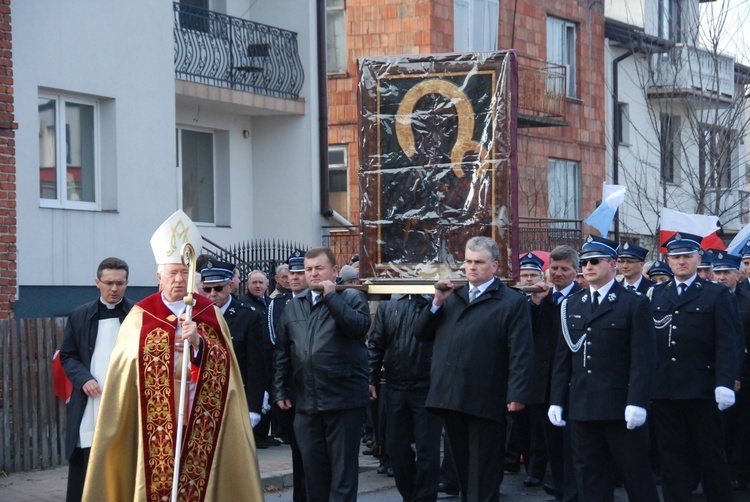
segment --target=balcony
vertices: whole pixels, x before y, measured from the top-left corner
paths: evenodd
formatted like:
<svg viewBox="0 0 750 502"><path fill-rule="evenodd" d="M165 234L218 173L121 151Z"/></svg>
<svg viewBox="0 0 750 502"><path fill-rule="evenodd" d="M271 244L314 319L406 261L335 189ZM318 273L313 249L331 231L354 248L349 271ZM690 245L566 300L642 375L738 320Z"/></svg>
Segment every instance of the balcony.
<svg viewBox="0 0 750 502"><path fill-rule="evenodd" d="M570 125L565 121L566 107L566 67L541 60L519 55L518 60L518 127L545 127Z"/></svg>
<svg viewBox="0 0 750 502"><path fill-rule="evenodd" d="M298 50L296 33L199 8L174 2L175 76L180 80L257 94L274 98L297 99L304 80L304 73Z"/></svg>
<svg viewBox="0 0 750 502"><path fill-rule="evenodd" d="M734 58L730 56L715 54L704 49L682 44L677 44L669 51L661 55L654 55L653 75L648 90L648 98L669 98L683 96L690 96L708 99L717 99L724 102L731 102L734 97Z"/></svg>

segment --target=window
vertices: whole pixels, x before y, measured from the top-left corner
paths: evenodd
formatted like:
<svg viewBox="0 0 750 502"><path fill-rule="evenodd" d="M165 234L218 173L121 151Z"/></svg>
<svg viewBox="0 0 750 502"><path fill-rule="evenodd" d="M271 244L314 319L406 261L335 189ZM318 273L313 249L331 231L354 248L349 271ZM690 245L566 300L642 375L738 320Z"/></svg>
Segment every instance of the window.
<svg viewBox="0 0 750 502"><path fill-rule="evenodd" d="M348 171L348 163L347 161L348 153L346 145L329 146L328 158L329 168L329 195L332 208L338 213L346 218L349 217Z"/></svg>
<svg viewBox="0 0 750 502"><path fill-rule="evenodd" d="M660 120L660 156L661 176L662 182L669 183L678 183L680 178L678 157L680 150L680 117L671 115L661 115Z"/></svg>
<svg viewBox="0 0 750 502"><path fill-rule="evenodd" d="M699 179L710 187L731 188L735 178L733 171L733 159L737 142L736 135L727 129L713 126L701 126L701 134L699 144Z"/></svg>
<svg viewBox="0 0 750 502"><path fill-rule="evenodd" d="M208 0L179 0L180 8L179 20L181 29L198 31L208 33L210 32L210 23L208 14L205 11L209 9L209 4Z"/></svg>
<svg viewBox="0 0 750 502"><path fill-rule="evenodd" d="M80 209L98 209L99 179L99 104L97 100L71 97L60 94L40 94L38 103L39 123L39 183L41 204L46 207L58 207Z"/></svg>
<svg viewBox="0 0 750 502"><path fill-rule="evenodd" d="M326 0L326 13L327 23L326 27L327 47L327 72L330 74L345 74L347 70L346 24L345 11L345 0Z"/></svg>
<svg viewBox="0 0 750 502"><path fill-rule="evenodd" d="M680 0L660 0L658 5L659 11L658 28L660 37L678 43L682 42L681 17L681 11Z"/></svg>
<svg viewBox="0 0 750 502"><path fill-rule="evenodd" d="M215 189L214 134L210 132L206 132L183 129L177 129L178 165L181 171L182 181L182 209L194 222L207 223L215 223Z"/></svg>
<svg viewBox="0 0 750 502"><path fill-rule="evenodd" d="M629 135L629 127L630 123L629 116L629 105L626 103L618 103L618 113L619 111L618 120L617 137L619 144L626 145L630 144Z"/></svg>
<svg viewBox="0 0 750 502"><path fill-rule="evenodd" d="M496 51L498 44L499 8L499 0L454 0L454 51L461 52Z"/></svg>
<svg viewBox="0 0 750 502"><path fill-rule="evenodd" d="M547 60L565 67L567 76L566 87L566 93L568 97L576 97L576 24L552 17L547 17Z"/></svg>
<svg viewBox="0 0 750 502"><path fill-rule="evenodd" d="M579 162L549 158L549 176L548 180L549 194L549 217L555 219L581 219L581 171Z"/></svg>

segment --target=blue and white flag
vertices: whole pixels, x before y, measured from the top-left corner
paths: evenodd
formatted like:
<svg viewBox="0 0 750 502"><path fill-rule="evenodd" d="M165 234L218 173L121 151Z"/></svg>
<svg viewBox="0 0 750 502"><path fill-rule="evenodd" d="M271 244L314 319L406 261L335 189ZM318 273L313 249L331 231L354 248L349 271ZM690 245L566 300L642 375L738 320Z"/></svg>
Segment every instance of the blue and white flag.
<svg viewBox="0 0 750 502"><path fill-rule="evenodd" d="M740 250L750 238L750 223L743 228L739 232L726 248L729 253L735 255L740 255Z"/></svg>
<svg viewBox="0 0 750 502"><path fill-rule="evenodd" d="M627 190L625 186L619 185L609 185L604 183L603 189L602 202L591 214L584 222L598 230L601 236L606 237L606 236L613 221L618 207L623 203Z"/></svg>

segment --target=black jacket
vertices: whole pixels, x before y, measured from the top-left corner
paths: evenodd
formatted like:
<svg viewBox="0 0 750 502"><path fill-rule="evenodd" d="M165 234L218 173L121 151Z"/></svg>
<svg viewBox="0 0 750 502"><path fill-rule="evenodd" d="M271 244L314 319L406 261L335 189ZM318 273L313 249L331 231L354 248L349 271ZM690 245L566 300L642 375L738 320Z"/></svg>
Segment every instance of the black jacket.
<svg viewBox="0 0 750 502"><path fill-rule="evenodd" d="M60 361L65 372L72 385L72 394L67 407L67 421L65 450L66 458L69 460L78 442L80 425L88 398L82 390L82 386L88 381L95 378L90 372L91 360L94 350L98 333L99 316L98 311L100 298L82 305L74 309L69 315L64 331L64 336L60 351ZM130 299L123 298L123 311L125 315L129 312L134 304Z"/></svg>
<svg viewBox="0 0 750 502"><path fill-rule="evenodd" d="M528 403L530 398L533 369L533 341L528 303L524 295L502 284L500 280L496 279L485 292L470 303L468 297L468 287L462 288L450 296L439 310L433 314L428 304L417 319L414 336L423 341L434 341L431 371L431 383L425 407L438 411L450 410L499 422L504 421L507 402Z"/></svg>
<svg viewBox="0 0 750 502"><path fill-rule="evenodd" d="M430 387L430 372L433 344L428 342L421 343L413 336L414 324L421 311L431 300L418 295L403 295L380 303L376 312L374 328L368 341L369 379L371 385L378 385L381 368L385 369L387 386L394 389L407 390Z"/></svg>
<svg viewBox="0 0 750 502"><path fill-rule="evenodd" d="M575 345L586 334L578 352L573 353L564 339L559 341L553 371L550 404L562 406L570 419L583 421L596 420L624 420L625 406L630 405L648 408L653 394L656 365L655 334L653 324L648 315L649 302L647 297L629 290L616 281L593 313L588 287L568 296L561 306L561 312L565 309L567 327L571 340Z"/></svg>
<svg viewBox="0 0 750 502"><path fill-rule="evenodd" d="M231 297L230 304L224 314L231 335L234 351L239 365L248 405L249 411L261 414L268 373L266 366L263 339L265 318L260 311L253 310Z"/></svg>
<svg viewBox="0 0 750 502"><path fill-rule="evenodd" d="M744 284L738 285L735 291L738 302L739 315L742 325L742 336L739 337L742 342L740 346L738 360L741 364L738 372L741 376L742 388L750 384L750 365L748 360L748 356L750 341L750 287L743 281Z"/></svg>
<svg viewBox="0 0 750 502"><path fill-rule="evenodd" d="M721 386L733 389L736 373L737 349L736 314L731 302L729 290L725 286L705 281L698 276L694 282L682 295L678 295L674 279L655 286L652 294L651 309L656 327L658 363L657 367L655 399L683 400L688 399L715 399L714 387Z"/></svg>
<svg viewBox="0 0 750 502"><path fill-rule="evenodd" d="M290 386L294 385L297 391L296 411L303 414L365 407L369 402L366 336L370 325L370 315L366 298L362 292L352 289L348 289L341 292L333 292L322 298L317 305L312 306L312 296L309 290L303 295L293 299L287 303L278 326L274 357L273 402L291 398Z"/></svg>
<svg viewBox="0 0 750 502"><path fill-rule="evenodd" d="M553 293L554 289L550 289L549 294L537 305L529 301L531 311L534 342L534 368L532 392L529 404L545 404L549 403L550 384L554 360L558 343L565 343L562 339L560 312L560 305L555 305L553 301ZM582 288L578 284L574 283L568 297Z"/></svg>

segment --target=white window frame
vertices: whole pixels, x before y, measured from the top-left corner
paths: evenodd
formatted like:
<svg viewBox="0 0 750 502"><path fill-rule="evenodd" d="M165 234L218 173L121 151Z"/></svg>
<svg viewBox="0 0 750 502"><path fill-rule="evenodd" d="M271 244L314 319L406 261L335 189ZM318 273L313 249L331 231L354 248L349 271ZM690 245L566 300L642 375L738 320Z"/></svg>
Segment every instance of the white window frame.
<svg viewBox="0 0 750 502"><path fill-rule="evenodd" d="M338 145L329 145L328 152L329 160L331 152L342 152L344 161L343 164L333 164L329 162L328 168L329 172L329 186L330 184L330 171L335 171L343 170L346 174L346 202L345 213L340 214L345 218L349 218L350 203L349 202L349 173L348 150L348 145L344 144ZM333 192L329 187L329 197ZM340 191L335 193L341 193Z"/></svg>
<svg viewBox="0 0 750 502"><path fill-rule="evenodd" d="M346 25L346 0L340 0L341 5L330 5L330 1L326 0L326 50L327 74L332 75L346 75L348 66ZM328 23L329 17L334 15L343 17L343 33L339 33L328 29L329 25ZM331 66L332 58L336 64ZM330 54L333 48L334 54Z"/></svg>
<svg viewBox="0 0 750 502"><path fill-rule="evenodd" d="M558 18L547 16L547 61L558 64L565 67L566 71L566 81L565 92L567 97L573 98L577 98L577 27L575 23Z"/></svg>
<svg viewBox="0 0 750 502"><path fill-rule="evenodd" d="M213 221L202 221L194 218L194 221L197 225L206 226L217 226L218 211L217 200L219 175L217 169L217 142L216 131L209 129L197 128L178 125L176 133L177 146L176 153L177 172L178 204L184 211L183 176L182 142L183 138L182 132L187 131L196 132L204 134L210 134L212 139L212 183Z"/></svg>
<svg viewBox="0 0 750 502"><path fill-rule="evenodd" d="M580 220L582 212L582 177L581 162L555 158L548 158L548 214L551 219L569 219ZM553 169L558 170L557 176L553 178ZM561 173L565 173L565 177L561 177ZM572 215L570 210L571 206L573 208ZM559 203L561 207L556 207Z"/></svg>
<svg viewBox="0 0 750 502"><path fill-rule="evenodd" d="M499 9L499 0L454 0L454 52L471 52L496 51L498 47Z"/></svg>
<svg viewBox="0 0 750 502"><path fill-rule="evenodd" d="M57 198L42 198L40 193L39 200L40 207L49 208L97 211L101 210L101 157L100 104L98 99L68 94L45 91L39 91L38 99L50 99L55 101L55 134L56 184ZM73 103L93 107L93 154L94 202L67 200L67 152L66 121L65 112L67 103ZM40 161L38 159L37 174L39 176ZM37 186L41 187L41 178Z"/></svg>

